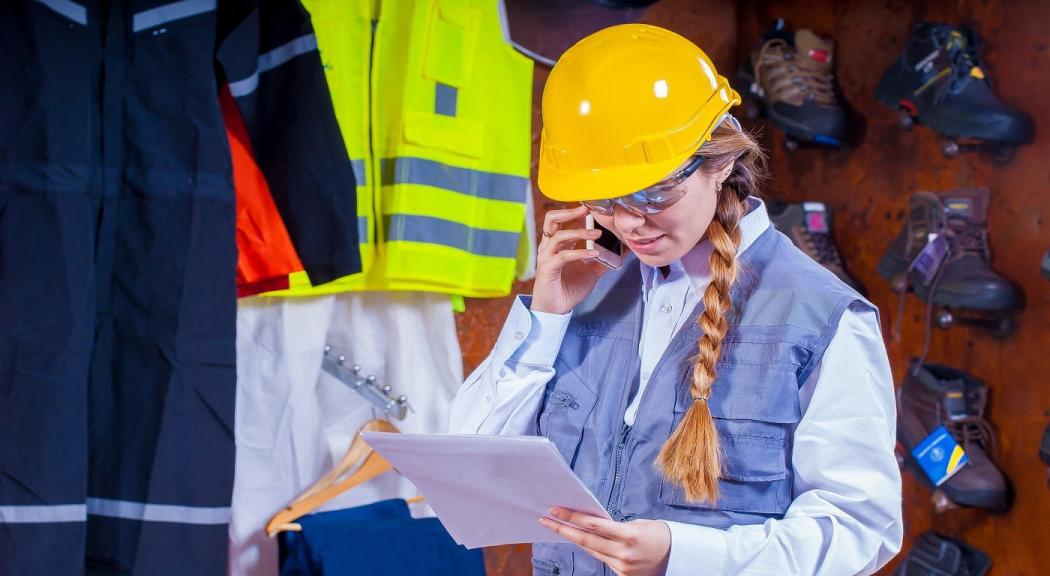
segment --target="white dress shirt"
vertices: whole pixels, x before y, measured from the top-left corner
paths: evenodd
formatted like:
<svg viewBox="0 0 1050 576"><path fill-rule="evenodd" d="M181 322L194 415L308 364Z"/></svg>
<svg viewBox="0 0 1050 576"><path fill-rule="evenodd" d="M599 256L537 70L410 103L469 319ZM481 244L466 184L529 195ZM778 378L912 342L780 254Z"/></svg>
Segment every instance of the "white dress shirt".
<svg viewBox="0 0 1050 576"><path fill-rule="evenodd" d="M793 500L784 517L757 525L738 525L725 530L668 521L672 540L667 575L721 574L805 574L838 575L874 573L900 551L903 534L900 475L894 454L896 418L892 379L876 313L864 308L846 310L820 363L799 391L802 417L795 430L791 464L794 474ZM514 303L493 351L462 385L450 408L450 432L514 435L536 434L536 417L571 315L529 311L527 300L519 296ZM670 266L667 274L642 264L643 327L639 344L640 384L623 416L626 424L633 425L648 376L673 338L700 300L710 278L708 259L712 245L706 240ZM770 226L764 204L752 198L752 210L741 220L741 253Z"/></svg>

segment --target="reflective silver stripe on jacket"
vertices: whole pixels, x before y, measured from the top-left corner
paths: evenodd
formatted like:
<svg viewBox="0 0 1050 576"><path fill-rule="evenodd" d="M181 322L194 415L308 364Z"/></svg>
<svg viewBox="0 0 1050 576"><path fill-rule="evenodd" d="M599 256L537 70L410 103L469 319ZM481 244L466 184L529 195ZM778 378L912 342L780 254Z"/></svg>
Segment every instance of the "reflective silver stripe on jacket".
<svg viewBox="0 0 1050 576"><path fill-rule="evenodd" d="M229 84L231 94L235 97L241 97L251 93L258 87L259 75L282 65L296 57L317 50L317 42L315 34L309 34L297 38L259 56L256 70L248 77Z"/></svg>
<svg viewBox="0 0 1050 576"><path fill-rule="evenodd" d="M406 241L436 244L458 249L475 255L508 258L516 258L520 233L471 228L461 223L428 216L397 214L386 217L386 238L388 242L397 241Z"/></svg>
<svg viewBox="0 0 1050 576"><path fill-rule="evenodd" d="M216 10L216 0L181 0L179 1L163 5L134 14L132 28L135 33L173 21Z"/></svg>
<svg viewBox="0 0 1050 576"><path fill-rule="evenodd" d="M230 507L197 507L159 504L92 498L88 498L86 502L88 515L120 518L133 520L202 525L220 525L229 523L231 515Z"/></svg>
<svg viewBox="0 0 1050 576"><path fill-rule="evenodd" d="M84 6L69 0L35 0L39 3L45 6L55 12L73 21L82 25L88 25L87 12Z"/></svg>
<svg viewBox="0 0 1050 576"><path fill-rule="evenodd" d="M82 504L68 504L64 505L29 505L25 506L13 505L0 505L0 524L21 524L54 523L85 522L87 517L86 506Z"/></svg>

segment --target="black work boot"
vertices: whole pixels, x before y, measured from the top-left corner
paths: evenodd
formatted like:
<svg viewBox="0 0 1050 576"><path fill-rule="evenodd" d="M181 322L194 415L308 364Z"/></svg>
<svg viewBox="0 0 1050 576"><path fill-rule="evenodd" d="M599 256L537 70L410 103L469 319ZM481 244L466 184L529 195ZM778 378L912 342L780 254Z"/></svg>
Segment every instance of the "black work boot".
<svg viewBox="0 0 1050 576"><path fill-rule="evenodd" d="M789 237L794 244L810 257L832 272L840 279L859 292L863 292L861 287L846 271L836 245L831 237L831 213L822 202L807 202L792 204L771 202L767 204L771 221L777 230Z"/></svg>
<svg viewBox="0 0 1050 576"><path fill-rule="evenodd" d="M922 300L928 300L932 290L932 303L942 307L1001 312L1016 310L1019 299L1015 285L991 269L986 227L989 196L987 189L962 189L936 193L920 192L912 195L909 204L908 220L878 264L878 272L890 280L898 291L910 286ZM903 282L910 265L928 243L930 233L942 235L947 239L948 251L930 283L926 282L921 271L913 268L908 275L908 283Z"/></svg>
<svg viewBox="0 0 1050 576"><path fill-rule="evenodd" d="M917 24L903 53L883 75L876 89L876 98L893 108L902 107L917 117L920 122L949 137L969 138L1014 146L1031 142L1034 134L1034 122L1028 114L1004 102L995 94L979 56L976 34L969 28L924 21Z"/></svg>
<svg viewBox="0 0 1050 576"><path fill-rule="evenodd" d="M918 364L913 358L901 387L897 391L898 439L914 464L910 451L939 426L944 425L969 458L969 462L937 488L956 505L1004 511L1010 506L1010 490L1004 477L992 459L997 444L994 430L983 416L987 399L987 386L962 370L937 364ZM930 483L924 472L915 465L915 472L925 483Z"/></svg>
<svg viewBox="0 0 1050 576"><path fill-rule="evenodd" d="M1050 425L1048 425L1044 430L1042 441L1039 450L1039 457L1044 464L1050 467ZM1048 486L1050 486L1050 471L1049 469L1047 478Z"/></svg>
<svg viewBox="0 0 1050 576"><path fill-rule="evenodd" d="M833 41L821 38L809 30L787 31L782 20L778 19L764 35L751 54L750 58L738 72L738 80L744 92L776 126L796 141L788 140L785 144L792 150L797 148L797 140L836 147L841 146L846 140L848 129L847 115L839 104L833 82Z"/></svg>
<svg viewBox="0 0 1050 576"><path fill-rule="evenodd" d="M984 576L990 567L991 561L987 554L960 539L948 537L928 530L919 536L895 572L895 576Z"/></svg>

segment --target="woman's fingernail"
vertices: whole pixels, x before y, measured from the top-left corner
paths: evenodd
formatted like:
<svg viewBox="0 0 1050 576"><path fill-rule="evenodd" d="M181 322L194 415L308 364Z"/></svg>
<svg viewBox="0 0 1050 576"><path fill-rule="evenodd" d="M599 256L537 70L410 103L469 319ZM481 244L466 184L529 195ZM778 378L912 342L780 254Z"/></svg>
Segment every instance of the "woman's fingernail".
<svg viewBox="0 0 1050 576"><path fill-rule="evenodd" d="M550 510L550 514L555 517L559 519L562 515L562 513L561 509L557 508L553 508Z"/></svg>
<svg viewBox="0 0 1050 576"><path fill-rule="evenodd" d="M596 250L588 250L587 253L588 256L594 257L598 256L598 251Z"/></svg>

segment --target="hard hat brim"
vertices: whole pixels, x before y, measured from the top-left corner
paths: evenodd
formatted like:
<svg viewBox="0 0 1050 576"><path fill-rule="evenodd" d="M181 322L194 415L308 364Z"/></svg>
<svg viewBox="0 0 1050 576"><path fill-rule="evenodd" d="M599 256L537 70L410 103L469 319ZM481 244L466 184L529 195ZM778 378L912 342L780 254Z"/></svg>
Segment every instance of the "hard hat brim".
<svg viewBox="0 0 1050 576"><path fill-rule="evenodd" d="M608 199L619 197L636 192L659 182L672 175L676 169L692 156L692 152L674 156L664 162L588 170L555 170L541 160L538 172L538 185L544 195L554 200L565 202Z"/></svg>

